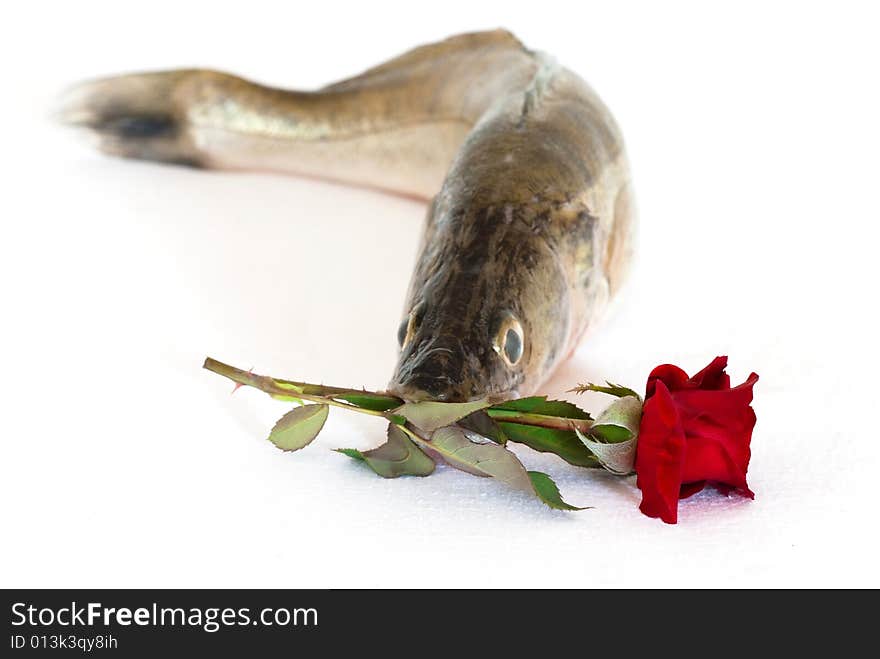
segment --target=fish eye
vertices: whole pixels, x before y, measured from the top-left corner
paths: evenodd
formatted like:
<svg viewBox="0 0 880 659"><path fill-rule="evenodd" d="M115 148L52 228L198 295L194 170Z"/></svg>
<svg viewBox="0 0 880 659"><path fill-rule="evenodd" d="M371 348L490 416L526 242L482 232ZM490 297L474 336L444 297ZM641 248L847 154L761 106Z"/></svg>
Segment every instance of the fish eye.
<svg viewBox="0 0 880 659"><path fill-rule="evenodd" d="M518 362L522 354L522 340L519 334L512 329L508 329L506 335L503 350L508 360L513 364Z"/></svg>
<svg viewBox="0 0 880 659"><path fill-rule="evenodd" d="M508 366L514 366L521 360L524 350L524 340L522 327L518 321L512 315L508 315L502 321L492 347L498 353Z"/></svg>

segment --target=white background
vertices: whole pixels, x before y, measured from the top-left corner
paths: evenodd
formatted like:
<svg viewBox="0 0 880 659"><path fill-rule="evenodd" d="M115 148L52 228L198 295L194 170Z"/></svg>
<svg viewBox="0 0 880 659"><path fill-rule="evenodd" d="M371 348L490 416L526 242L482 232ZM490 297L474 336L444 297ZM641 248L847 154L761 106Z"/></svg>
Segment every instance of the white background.
<svg viewBox="0 0 880 659"><path fill-rule="evenodd" d="M5 12L2 48L2 184L0 417L2 421L0 587L717 586L878 586L876 292L878 207L878 17L867 3L629 3L547 2L390 3L282 2L20 3ZM212 173L104 158L45 120L53 96L70 82L102 74L179 66L213 66L276 85L311 88L357 72L418 44L459 32L498 26L510 28L529 46L550 52L593 84L614 111L628 139L641 215L639 261L613 313L545 388L554 397L580 381L608 378L640 389L652 366L670 360L693 373L717 354L728 354L735 383L758 371L751 480L755 502L707 491L681 504L678 526L641 516L634 481L570 467L550 456L515 448L528 467L550 472L571 502L596 508L573 514L555 512L498 484L444 468L428 479L382 480L330 447L369 448L384 439L381 422L335 411L315 444L296 454L281 454L264 437L285 406L249 389L230 396L230 383L199 368L206 354L264 374L382 389L396 359L395 332L425 210L421 203L327 183L262 174ZM591 396L580 401L595 411L605 401Z"/></svg>

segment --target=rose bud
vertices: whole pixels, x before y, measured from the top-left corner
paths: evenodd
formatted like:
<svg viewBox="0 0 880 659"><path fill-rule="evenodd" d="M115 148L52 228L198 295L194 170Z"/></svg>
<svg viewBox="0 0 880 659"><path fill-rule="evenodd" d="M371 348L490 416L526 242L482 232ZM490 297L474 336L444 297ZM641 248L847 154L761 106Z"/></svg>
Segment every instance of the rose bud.
<svg viewBox="0 0 880 659"><path fill-rule="evenodd" d="M681 369L673 365L661 365L654 369L648 378L645 401L641 418L635 462L637 485L642 492L641 512L651 517L660 517L665 523L676 524L678 501L699 492L708 482L725 492L735 490L750 498L755 498L747 484L746 477L750 456L750 441L756 418L751 405L753 387L759 376L753 372L742 385L731 388L729 376L725 372L728 357L716 357L708 366L691 378Z"/></svg>

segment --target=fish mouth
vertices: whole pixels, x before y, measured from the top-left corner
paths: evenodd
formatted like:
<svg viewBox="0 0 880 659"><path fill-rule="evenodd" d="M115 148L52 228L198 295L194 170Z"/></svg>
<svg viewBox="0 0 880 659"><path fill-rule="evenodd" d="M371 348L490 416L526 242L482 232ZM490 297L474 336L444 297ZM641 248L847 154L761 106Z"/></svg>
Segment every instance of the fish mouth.
<svg viewBox="0 0 880 659"><path fill-rule="evenodd" d="M420 347L416 346L402 354L396 371L387 388L388 392L408 402L434 401L438 402L461 403L484 399L493 404L518 397L519 381L515 379L504 379L504 383L496 381L497 375L486 369L476 355L470 355L464 351L461 341L457 337L443 341L433 341Z"/></svg>
<svg viewBox="0 0 880 659"><path fill-rule="evenodd" d="M426 339L415 344L403 353L394 376L387 390L409 402L432 401L449 402L465 402L481 398L483 394L476 385L480 379L477 373L466 373L465 366L468 362L461 342L457 337L447 336L439 336Z"/></svg>
<svg viewBox="0 0 880 659"><path fill-rule="evenodd" d="M433 378L427 377L414 378L402 384L393 382L389 388L389 392L408 402L434 401L441 402L466 402L470 399L454 392L450 388L454 383L448 378L442 376Z"/></svg>
<svg viewBox="0 0 880 659"><path fill-rule="evenodd" d="M441 377L435 378L419 377L400 385L395 379L388 385L387 392L400 398L407 402L424 402L428 401L454 403L464 403L479 400L485 400L492 405L520 397L518 389L513 389L498 393L474 389L469 392L461 391L450 378Z"/></svg>

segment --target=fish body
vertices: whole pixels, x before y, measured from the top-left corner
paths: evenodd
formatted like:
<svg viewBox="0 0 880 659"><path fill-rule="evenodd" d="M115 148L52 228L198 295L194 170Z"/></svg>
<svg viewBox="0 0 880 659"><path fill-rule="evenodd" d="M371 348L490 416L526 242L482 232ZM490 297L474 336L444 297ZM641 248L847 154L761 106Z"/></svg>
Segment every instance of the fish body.
<svg viewBox="0 0 880 659"><path fill-rule="evenodd" d="M507 31L461 35L416 49L356 76L311 93L264 87L222 72L185 70L128 75L88 82L70 91L62 103L61 119L94 131L103 150L111 154L212 168L270 170L323 177L379 188L430 200L419 255L398 329L401 352L388 390L408 400L464 401L485 398L499 400L533 393L574 348L620 285L631 257L635 222L629 171L621 134L609 111L585 82L544 54L529 51Z"/></svg>

